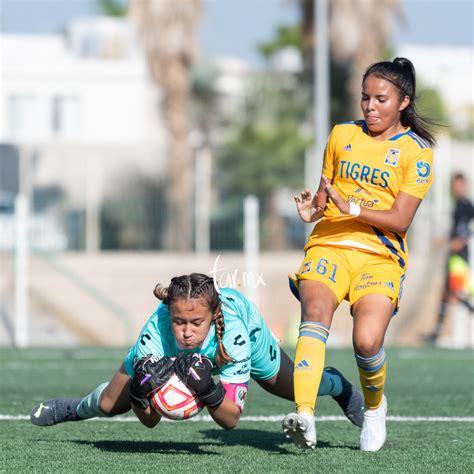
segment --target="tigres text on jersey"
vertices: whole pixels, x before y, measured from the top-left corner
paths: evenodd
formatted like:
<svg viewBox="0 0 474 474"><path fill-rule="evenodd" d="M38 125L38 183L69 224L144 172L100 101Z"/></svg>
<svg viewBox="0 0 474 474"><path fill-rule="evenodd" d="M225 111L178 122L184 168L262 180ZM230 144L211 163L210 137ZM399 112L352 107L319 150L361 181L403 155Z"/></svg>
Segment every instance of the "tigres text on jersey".
<svg viewBox="0 0 474 474"><path fill-rule="evenodd" d="M429 143L417 135L409 128L385 141L377 141L369 135L365 120L336 125L331 132L325 151L323 170L323 175L330 179L335 190L346 200L357 204L364 208L379 210L390 210L400 191L422 200L433 181L433 154ZM305 250L317 245L340 246L354 248L390 256L405 270L408 259L406 232L395 233L358 221L351 216L343 215L332 202L328 202L323 218L316 225L306 245Z"/></svg>

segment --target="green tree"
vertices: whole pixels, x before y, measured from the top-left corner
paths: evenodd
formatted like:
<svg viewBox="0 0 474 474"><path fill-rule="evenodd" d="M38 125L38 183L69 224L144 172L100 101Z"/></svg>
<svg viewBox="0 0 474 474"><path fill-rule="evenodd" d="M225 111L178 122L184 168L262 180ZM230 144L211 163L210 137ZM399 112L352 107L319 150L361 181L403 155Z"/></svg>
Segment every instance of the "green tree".
<svg viewBox="0 0 474 474"><path fill-rule="evenodd" d="M125 17L127 13L128 7L128 0L98 0L98 4L105 15L115 17Z"/></svg>
<svg viewBox="0 0 474 474"><path fill-rule="evenodd" d="M247 194L254 194L260 199L263 221L263 244L265 248L280 249L288 246L286 225L277 208L276 197L279 189L301 187L304 180L304 154L311 140L309 132L304 132L308 109L309 92L293 74L266 72L260 76L253 78L241 115L241 119L230 137L218 150L219 180L220 193L223 199L242 198Z"/></svg>
<svg viewBox="0 0 474 474"><path fill-rule="evenodd" d="M162 93L161 110L167 129L167 189L166 193L168 216L165 241L168 249L190 250L192 243L192 148L189 140L190 128L188 111L191 91L192 68L198 47L197 31L200 20L201 0L174 1L170 0L131 0L129 15L137 27L145 53L151 78Z"/></svg>

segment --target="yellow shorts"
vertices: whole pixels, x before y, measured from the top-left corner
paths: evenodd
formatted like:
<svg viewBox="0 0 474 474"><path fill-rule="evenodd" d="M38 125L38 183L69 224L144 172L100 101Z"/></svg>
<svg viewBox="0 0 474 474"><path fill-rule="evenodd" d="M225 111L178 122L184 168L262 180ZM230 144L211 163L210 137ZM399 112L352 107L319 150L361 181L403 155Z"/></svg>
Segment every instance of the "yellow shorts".
<svg viewBox="0 0 474 474"><path fill-rule="evenodd" d="M309 280L320 281L330 288L335 294L339 303L344 299L348 300L351 305L364 296L370 294L383 294L390 298L392 303L396 303L397 308L401 297L405 275L403 269L390 257L348 248L324 246L319 245L309 248L296 276L297 280Z"/></svg>

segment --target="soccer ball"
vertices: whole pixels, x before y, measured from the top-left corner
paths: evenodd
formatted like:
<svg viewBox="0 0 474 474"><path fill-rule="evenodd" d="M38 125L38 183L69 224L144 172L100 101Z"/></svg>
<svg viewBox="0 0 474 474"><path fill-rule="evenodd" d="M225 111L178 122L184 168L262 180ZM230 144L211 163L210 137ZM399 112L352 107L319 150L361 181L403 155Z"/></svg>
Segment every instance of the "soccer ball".
<svg viewBox="0 0 474 474"><path fill-rule="evenodd" d="M167 382L158 390L153 394L150 400L153 408L162 416L174 420L186 420L198 414L203 409L204 405L196 396L179 378L176 374L173 374Z"/></svg>

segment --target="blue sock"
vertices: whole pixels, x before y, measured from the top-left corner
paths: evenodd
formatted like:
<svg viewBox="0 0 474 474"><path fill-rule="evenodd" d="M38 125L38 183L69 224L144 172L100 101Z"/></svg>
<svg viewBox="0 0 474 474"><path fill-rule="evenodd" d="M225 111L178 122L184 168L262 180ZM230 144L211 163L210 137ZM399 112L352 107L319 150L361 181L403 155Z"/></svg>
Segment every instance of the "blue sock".
<svg viewBox="0 0 474 474"><path fill-rule="evenodd" d="M318 393L318 396L327 396L325 395L337 396L342 393L342 380L338 375L330 373L325 370L323 370L321 381Z"/></svg>

